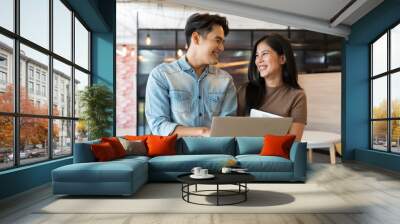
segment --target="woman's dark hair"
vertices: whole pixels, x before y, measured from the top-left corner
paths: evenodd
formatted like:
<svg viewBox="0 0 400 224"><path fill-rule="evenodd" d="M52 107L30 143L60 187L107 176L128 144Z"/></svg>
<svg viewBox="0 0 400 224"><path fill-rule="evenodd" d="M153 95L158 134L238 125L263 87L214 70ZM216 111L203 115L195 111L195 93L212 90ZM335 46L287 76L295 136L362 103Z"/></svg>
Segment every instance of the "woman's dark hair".
<svg viewBox="0 0 400 224"><path fill-rule="evenodd" d="M257 50L257 46L263 41L279 55L284 55L286 59L286 63L282 66L282 78L284 85L297 89L302 89L298 83L298 75L293 52L290 42L285 38L278 34L272 34L261 37L255 44L253 48L248 70L248 76L249 82L246 88L246 111L248 114L251 108L259 108L263 103L266 92L265 82L263 77L261 77L256 65L255 62Z"/></svg>
<svg viewBox="0 0 400 224"><path fill-rule="evenodd" d="M228 21L227 23L226 17L222 17L218 15L211 15L207 13L203 14L195 13L189 17L186 23L185 30L185 34L187 46L189 47L191 42L191 37L193 32L197 32L203 36L204 37L211 31L214 25L218 25L222 27L224 31L224 36L227 36L229 32Z"/></svg>

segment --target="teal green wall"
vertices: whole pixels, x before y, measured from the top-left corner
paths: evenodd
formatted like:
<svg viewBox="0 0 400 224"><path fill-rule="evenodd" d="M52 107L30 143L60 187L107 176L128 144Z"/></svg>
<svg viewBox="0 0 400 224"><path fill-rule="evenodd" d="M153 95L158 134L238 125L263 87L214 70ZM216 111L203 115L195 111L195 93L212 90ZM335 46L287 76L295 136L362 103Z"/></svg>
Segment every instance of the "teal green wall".
<svg viewBox="0 0 400 224"><path fill-rule="evenodd" d="M56 168L62 166L67 165L72 163L72 157L64 158L64 159L49 161L43 163L27 166L5 171L0 172L0 182L1 186L0 195L0 199L22 192L38 186L42 185L51 181L51 171Z"/></svg>
<svg viewBox="0 0 400 224"><path fill-rule="evenodd" d="M115 5L115 0L66 0L69 5L74 9L85 22L88 27L90 27L91 31L98 32L110 32L114 24L106 17L102 11L105 7L102 6L105 5L110 6Z"/></svg>
<svg viewBox="0 0 400 224"><path fill-rule="evenodd" d="M370 138L369 109L370 102L369 93L369 43L371 42L393 25L400 22L400 0L386 0L356 23L351 28L351 34L345 44L344 51L344 63L342 101L342 130L344 154L344 159L351 160L355 160L393 170L399 170L400 164L400 156L369 150L369 145Z"/></svg>
<svg viewBox="0 0 400 224"><path fill-rule="evenodd" d="M356 149L355 152L355 160L358 161L371 165L388 169L395 171L400 172L400 155L395 155L391 153L373 151L364 149Z"/></svg>
<svg viewBox="0 0 400 224"><path fill-rule="evenodd" d="M113 117L109 119L113 119L113 125L108 129L109 135L115 135L116 129L116 122L115 89L115 64L114 54L113 52L115 48L114 43L115 38L114 38L113 34L105 33L93 33L91 38L92 42L92 83L98 83L105 84L113 92L114 98L114 102Z"/></svg>
<svg viewBox="0 0 400 224"><path fill-rule="evenodd" d="M345 69L343 76L345 80L343 87L345 91L341 93L345 95L342 102L344 113L343 120L344 118L344 124L342 124L342 134L344 150L343 155L344 159L350 160L354 159L354 148L367 148L369 144L368 142L369 128L369 83L368 76L369 78L368 61L368 46L366 45L353 44L347 41L344 53Z"/></svg>
<svg viewBox="0 0 400 224"><path fill-rule="evenodd" d="M114 39L113 34L103 33L93 33L91 38L92 42L92 66L93 80L92 78L93 83L102 83L112 88L114 84L114 57L113 53L114 47L113 41Z"/></svg>
<svg viewBox="0 0 400 224"><path fill-rule="evenodd" d="M93 83L104 83L110 87L114 93L115 85L115 52L116 10L116 0L66 0L79 15L92 32L92 36L91 41L92 45L91 58L92 63L91 68L93 74L92 79ZM62 166L72 163L72 157L26 166L15 169L0 172L0 199L22 192L47 183L51 181L51 171L56 168ZM115 133L115 125L109 131ZM115 124L115 106L113 119Z"/></svg>
<svg viewBox="0 0 400 224"><path fill-rule="evenodd" d="M115 0L109 1L102 1L98 8L104 17L107 24L109 24L110 30L109 32L92 32L91 42L92 44L92 64L91 68L92 72L92 83L100 83L104 84L109 87L112 91L114 96L114 102L113 117L111 118L113 121L113 125L109 129L109 133L115 136L116 132L116 91L116 55L115 51L116 47L116 5Z"/></svg>

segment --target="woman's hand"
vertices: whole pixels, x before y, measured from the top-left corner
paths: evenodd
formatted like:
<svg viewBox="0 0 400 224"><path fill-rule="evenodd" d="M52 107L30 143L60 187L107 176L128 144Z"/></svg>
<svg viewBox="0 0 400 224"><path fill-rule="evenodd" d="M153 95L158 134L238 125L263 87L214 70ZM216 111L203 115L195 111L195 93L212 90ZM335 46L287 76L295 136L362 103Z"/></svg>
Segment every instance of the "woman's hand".
<svg viewBox="0 0 400 224"><path fill-rule="evenodd" d="M295 122L294 123L293 122L289 131L289 134L296 135L296 137L295 141L301 141L305 125L306 124Z"/></svg>

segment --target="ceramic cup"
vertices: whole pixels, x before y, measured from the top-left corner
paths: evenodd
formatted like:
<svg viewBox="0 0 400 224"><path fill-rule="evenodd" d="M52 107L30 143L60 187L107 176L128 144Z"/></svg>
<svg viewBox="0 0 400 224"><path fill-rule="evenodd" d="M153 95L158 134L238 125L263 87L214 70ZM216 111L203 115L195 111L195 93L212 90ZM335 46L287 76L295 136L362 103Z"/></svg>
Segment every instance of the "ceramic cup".
<svg viewBox="0 0 400 224"><path fill-rule="evenodd" d="M191 172L195 175L197 175L198 176L202 174L200 173L202 169L202 167L194 167L195 168L192 168Z"/></svg>
<svg viewBox="0 0 400 224"><path fill-rule="evenodd" d="M227 167L222 167L222 168L221 172L224 173L229 173L233 170L231 168Z"/></svg>
<svg viewBox="0 0 400 224"><path fill-rule="evenodd" d="M200 172L200 176L207 176L208 174L208 169L201 169Z"/></svg>

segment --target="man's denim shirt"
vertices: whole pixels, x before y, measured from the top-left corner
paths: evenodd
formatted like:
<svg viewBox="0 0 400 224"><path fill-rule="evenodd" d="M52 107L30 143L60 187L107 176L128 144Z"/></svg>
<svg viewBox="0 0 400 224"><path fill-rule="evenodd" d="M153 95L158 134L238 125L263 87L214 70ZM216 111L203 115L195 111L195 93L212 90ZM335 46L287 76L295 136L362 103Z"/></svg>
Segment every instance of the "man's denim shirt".
<svg viewBox="0 0 400 224"><path fill-rule="evenodd" d="M147 121L151 130L152 134L166 136L172 133L178 125L194 127L210 127L213 116L221 116L236 115L237 105L237 101L236 90L231 76L226 72L213 66L208 66L204 71L202 75L198 78L193 68L189 65L184 56L178 60L171 63L164 63L154 68L151 72L148 79L146 90L146 103L145 110Z"/></svg>

